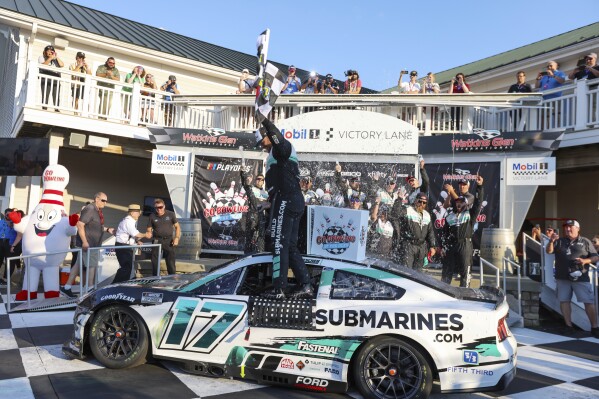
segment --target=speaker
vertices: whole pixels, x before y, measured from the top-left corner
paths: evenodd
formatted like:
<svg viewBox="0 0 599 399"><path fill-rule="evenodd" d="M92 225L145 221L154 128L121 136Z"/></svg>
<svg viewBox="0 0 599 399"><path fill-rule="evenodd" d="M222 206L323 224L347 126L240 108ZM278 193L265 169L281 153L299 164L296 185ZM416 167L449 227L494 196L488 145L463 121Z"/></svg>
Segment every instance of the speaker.
<svg viewBox="0 0 599 399"><path fill-rule="evenodd" d="M75 133L71 133L70 136L69 141L69 145L74 146L79 148L83 148L85 146L86 142L86 135L82 134Z"/></svg>

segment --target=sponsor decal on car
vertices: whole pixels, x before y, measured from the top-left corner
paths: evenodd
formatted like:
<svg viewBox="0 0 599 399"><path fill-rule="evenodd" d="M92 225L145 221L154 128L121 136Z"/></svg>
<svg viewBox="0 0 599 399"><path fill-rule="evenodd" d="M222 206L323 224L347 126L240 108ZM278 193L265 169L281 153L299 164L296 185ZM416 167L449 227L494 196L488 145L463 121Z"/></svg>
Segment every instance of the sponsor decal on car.
<svg viewBox="0 0 599 399"><path fill-rule="evenodd" d="M100 298L100 301L113 300L122 300L130 302L134 302L136 298L129 296L128 296L123 293L116 293L118 294L113 294L105 295Z"/></svg>
<svg viewBox="0 0 599 399"><path fill-rule="evenodd" d="M298 387L310 390L317 391L325 392L329 384L328 380L316 378L299 376L297 378L295 386Z"/></svg>
<svg viewBox="0 0 599 399"><path fill-rule="evenodd" d="M315 314L316 325L323 325L330 324L336 326L343 325L349 327L359 326L360 327L383 328L409 330L461 331L464 327L461 314L433 313L415 313L383 312L358 310L334 310L318 309Z"/></svg>
<svg viewBox="0 0 599 399"><path fill-rule="evenodd" d="M479 363L479 355L477 351L464 350L463 353L463 359L464 363L469 364L478 365Z"/></svg>
<svg viewBox="0 0 599 399"><path fill-rule="evenodd" d="M324 345L312 344L305 341L299 341L297 349L299 350L320 353L335 354L335 355L339 353L339 348L337 347Z"/></svg>
<svg viewBox="0 0 599 399"><path fill-rule="evenodd" d="M283 358L280 363L279 367L282 368L290 369L294 369L294 363L291 359L287 358Z"/></svg>
<svg viewBox="0 0 599 399"><path fill-rule="evenodd" d="M157 293L143 292L142 295L141 299L141 303L159 304L163 302L163 294L161 293Z"/></svg>
<svg viewBox="0 0 599 399"><path fill-rule="evenodd" d="M493 376L494 374L493 370L488 370L480 369L469 367L449 367L448 366L447 371L451 373L464 374L472 374L476 375Z"/></svg>
<svg viewBox="0 0 599 399"><path fill-rule="evenodd" d="M302 370L305 366L305 365L301 360L296 363L296 367L300 370Z"/></svg>

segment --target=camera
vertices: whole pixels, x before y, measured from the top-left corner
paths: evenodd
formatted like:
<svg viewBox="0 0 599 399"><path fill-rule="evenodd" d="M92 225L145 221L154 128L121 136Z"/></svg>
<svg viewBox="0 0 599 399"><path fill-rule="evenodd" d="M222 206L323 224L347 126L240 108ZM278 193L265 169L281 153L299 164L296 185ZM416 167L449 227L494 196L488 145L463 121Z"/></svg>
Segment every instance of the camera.
<svg viewBox="0 0 599 399"><path fill-rule="evenodd" d="M354 70L348 70L344 72L344 74L346 77L349 76L353 75L355 73Z"/></svg>
<svg viewBox="0 0 599 399"><path fill-rule="evenodd" d="M410 72L407 70L401 70L401 74L407 74Z"/></svg>
<svg viewBox="0 0 599 399"><path fill-rule="evenodd" d="M577 62L577 66L580 70L580 68L585 68L586 66L586 57L582 57L584 58L580 58Z"/></svg>
<svg viewBox="0 0 599 399"><path fill-rule="evenodd" d="M548 76L548 72L541 72L540 75L543 76Z"/></svg>
<svg viewBox="0 0 599 399"><path fill-rule="evenodd" d="M315 71L311 71L309 76L312 78L314 78L316 76L316 72Z"/></svg>

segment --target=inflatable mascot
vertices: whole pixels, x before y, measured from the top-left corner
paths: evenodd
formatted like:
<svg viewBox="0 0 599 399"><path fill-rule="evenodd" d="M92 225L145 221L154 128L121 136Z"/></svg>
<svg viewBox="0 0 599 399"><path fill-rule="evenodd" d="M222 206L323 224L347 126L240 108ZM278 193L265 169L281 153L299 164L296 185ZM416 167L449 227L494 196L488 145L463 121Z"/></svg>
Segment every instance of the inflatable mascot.
<svg viewBox="0 0 599 399"><path fill-rule="evenodd" d="M42 198L31 214L21 219L20 214L13 212L9 213L8 218L14 222L14 229L19 233L23 233L22 244L22 255L51 253L69 250L71 237L77 233L76 225L80 216L76 214L67 217L63 202L63 192L69 180L69 172L63 165L50 165L45 169L42 177L43 181L43 189ZM27 267L23 279L23 289L15 295L17 301L27 300L28 293L31 299L37 299L37 288L39 284L40 273L43 272L44 294L45 299L59 297L59 267L64 260L67 252L56 254L33 257L26 260Z"/></svg>

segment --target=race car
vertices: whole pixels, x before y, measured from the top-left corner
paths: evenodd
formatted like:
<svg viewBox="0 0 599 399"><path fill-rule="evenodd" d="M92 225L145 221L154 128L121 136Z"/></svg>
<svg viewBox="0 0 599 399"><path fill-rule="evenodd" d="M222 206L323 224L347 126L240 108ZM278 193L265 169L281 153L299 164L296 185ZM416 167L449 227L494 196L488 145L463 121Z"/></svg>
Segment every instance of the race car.
<svg viewBox="0 0 599 399"><path fill-rule="evenodd" d="M509 306L502 291L491 286L477 289L452 287L425 274L379 259L352 262L315 256L304 256L314 291L314 298L294 300L270 300L260 296L272 289L272 255L258 254L230 261L209 273L185 274L134 280L98 289L80 297L74 316L74 331L71 339L64 344L63 351L69 356L82 359L90 353L106 367L118 369L139 366L150 357L180 362L186 371L203 375L251 379L261 383L287 386L321 392L346 392L351 382L365 398L424 398L429 395L434 380L438 380L442 393L503 390L516 374L516 341L505 324ZM289 282L292 288L296 281L290 271Z"/></svg>

